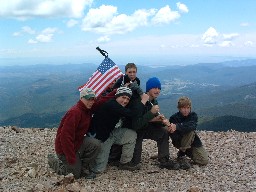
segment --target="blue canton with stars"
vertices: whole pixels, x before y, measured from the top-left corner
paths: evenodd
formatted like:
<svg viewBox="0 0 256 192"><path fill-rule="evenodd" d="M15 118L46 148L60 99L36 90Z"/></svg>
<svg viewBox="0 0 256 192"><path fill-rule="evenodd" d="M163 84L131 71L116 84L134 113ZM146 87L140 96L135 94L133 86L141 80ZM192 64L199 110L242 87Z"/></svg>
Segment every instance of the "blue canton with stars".
<svg viewBox="0 0 256 192"><path fill-rule="evenodd" d="M103 74L108 70L114 66L115 66L115 64L111 59L107 58L105 58L97 69L99 72Z"/></svg>

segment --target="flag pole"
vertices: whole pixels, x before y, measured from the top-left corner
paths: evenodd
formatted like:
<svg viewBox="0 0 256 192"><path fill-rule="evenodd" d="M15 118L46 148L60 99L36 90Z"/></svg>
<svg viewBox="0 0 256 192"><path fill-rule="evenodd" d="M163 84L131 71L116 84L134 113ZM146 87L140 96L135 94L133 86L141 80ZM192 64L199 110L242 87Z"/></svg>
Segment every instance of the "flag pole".
<svg viewBox="0 0 256 192"><path fill-rule="evenodd" d="M99 48L100 47L96 47L96 48L106 59L108 56L108 52Z"/></svg>

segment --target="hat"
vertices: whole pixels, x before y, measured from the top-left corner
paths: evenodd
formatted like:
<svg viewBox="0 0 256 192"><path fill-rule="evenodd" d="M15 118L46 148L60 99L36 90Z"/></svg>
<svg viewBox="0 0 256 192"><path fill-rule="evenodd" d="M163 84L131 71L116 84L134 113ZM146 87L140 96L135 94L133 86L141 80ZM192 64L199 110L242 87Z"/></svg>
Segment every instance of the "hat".
<svg viewBox="0 0 256 192"><path fill-rule="evenodd" d="M132 95L132 90L130 88L126 87L121 87L119 88L118 88L115 95L116 97L123 96L124 95L129 97L130 99Z"/></svg>
<svg viewBox="0 0 256 192"><path fill-rule="evenodd" d="M88 99L97 97L95 95L95 92L90 88L84 88L80 93L80 99L83 98Z"/></svg>
<svg viewBox="0 0 256 192"><path fill-rule="evenodd" d="M146 83L146 91L147 93L150 89L155 88L159 88L161 91L161 84L160 80L156 77L152 77L151 79L150 77Z"/></svg>

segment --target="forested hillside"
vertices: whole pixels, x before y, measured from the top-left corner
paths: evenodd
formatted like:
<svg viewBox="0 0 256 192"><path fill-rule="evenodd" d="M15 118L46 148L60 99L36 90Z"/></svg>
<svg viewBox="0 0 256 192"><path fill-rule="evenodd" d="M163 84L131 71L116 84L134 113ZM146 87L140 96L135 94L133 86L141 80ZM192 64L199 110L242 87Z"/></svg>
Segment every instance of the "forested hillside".
<svg viewBox="0 0 256 192"><path fill-rule="evenodd" d="M149 77L156 76L161 80L162 84L161 96L158 98L161 109L161 113L168 117L177 111L176 105L179 97L185 95L190 97L193 102L193 110L197 112L200 118L200 126L214 128L215 121L224 121L227 117L232 116L231 121L236 122L235 117L242 117L244 123L250 123L256 129L255 123L252 119L256 119L256 60L245 60L241 61L218 63L200 64L184 66L172 66L160 67L138 66L138 76L141 80L141 86L144 91L146 82ZM20 66L0 67L0 100L1 104L0 109L0 125L14 125L22 127L57 127L63 114L77 101L79 96L78 87L84 84L96 69L98 65L90 64L75 65L48 65ZM123 70L125 65L118 65ZM244 131L244 127L239 126L236 130L242 128ZM222 125L218 124L216 130Z"/></svg>

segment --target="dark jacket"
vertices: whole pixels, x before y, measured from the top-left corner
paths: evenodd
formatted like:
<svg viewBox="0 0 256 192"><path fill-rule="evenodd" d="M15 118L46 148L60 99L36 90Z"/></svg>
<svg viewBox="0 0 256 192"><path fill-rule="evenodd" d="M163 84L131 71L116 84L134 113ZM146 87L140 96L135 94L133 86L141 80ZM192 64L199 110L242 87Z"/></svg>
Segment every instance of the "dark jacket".
<svg viewBox="0 0 256 192"><path fill-rule="evenodd" d="M195 131L197 128L198 117L196 113L195 112L191 112L187 117L183 116L181 112L178 112L176 113L170 117L169 121L172 123L176 124L176 130L174 133L170 133L171 139L172 137L173 142L176 142L173 140L181 139L183 136L184 135L192 131ZM198 135L196 134L194 141L191 146L198 147L202 146L202 143Z"/></svg>
<svg viewBox="0 0 256 192"><path fill-rule="evenodd" d="M141 103L141 99L140 97L138 98L131 101L130 102L128 106L131 110L136 112L136 116L134 116L131 118L126 118L124 121L124 125L128 127L130 127L134 130L137 131L137 130L146 128L149 124L153 124L156 126L163 126L162 123L154 122L148 122L156 116L150 111L152 107L152 105L156 105L158 104L157 100L153 100L150 102L148 101L145 105L141 105L144 106L139 108L137 107L138 103Z"/></svg>
<svg viewBox="0 0 256 192"><path fill-rule="evenodd" d="M103 104L95 114L94 114L90 131L92 134L96 133L96 138L102 141L102 142L106 141L109 137L115 126L119 121L119 119L124 117L131 118L137 114L135 113L139 110L133 111L128 108L124 107L117 102L115 98L114 98ZM137 105L137 108L142 108L144 105L140 102L141 103ZM122 126L123 127L127 128L128 127Z"/></svg>
<svg viewBox="0 0 256 192"><path fill-rule="evenodd" d="M131 81L129 77L127 76L129 75L124 75L120 77L116 82L113 87L113 89L119 88L120 87L126 84L126 83L130 83ZM140 85L140 80L137 76L132 82L136 82L138 85L139 87Z"/></svg>

